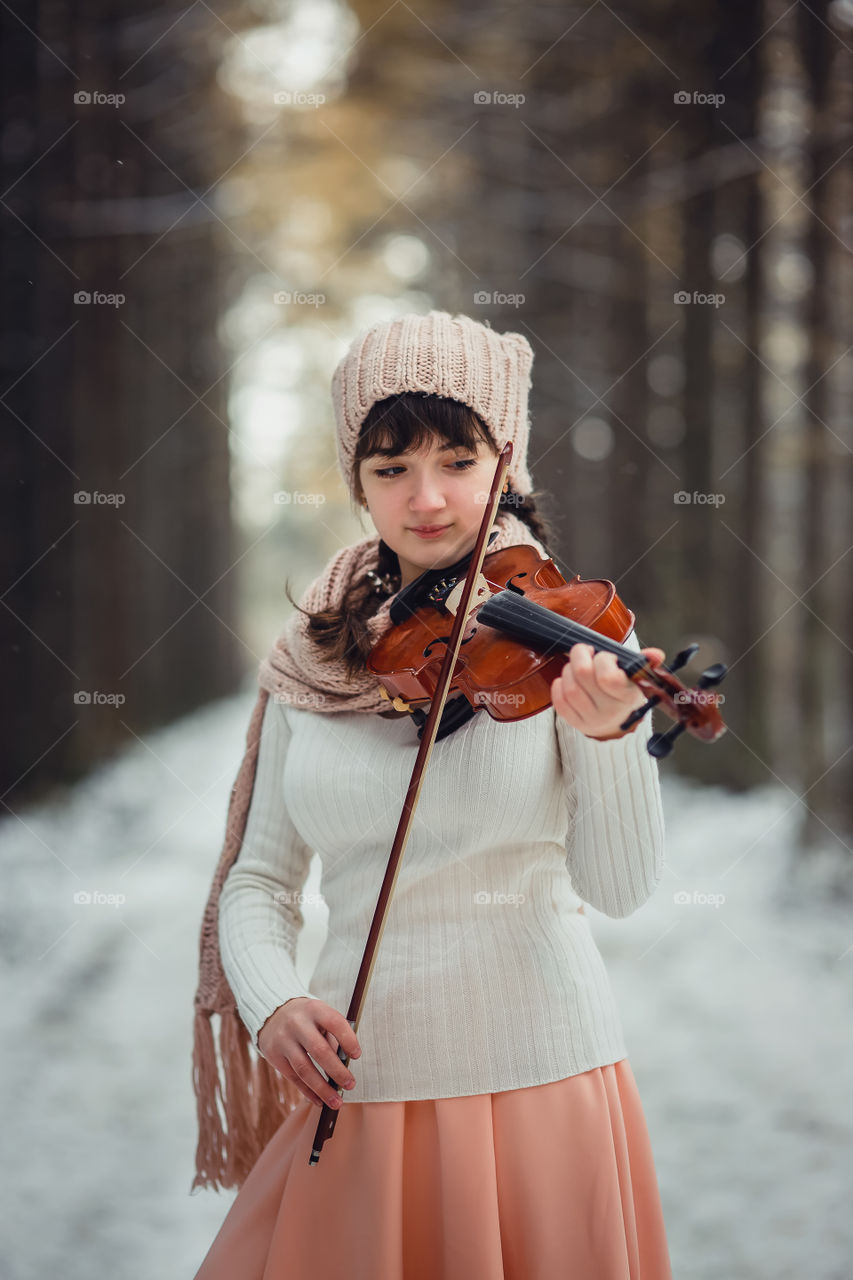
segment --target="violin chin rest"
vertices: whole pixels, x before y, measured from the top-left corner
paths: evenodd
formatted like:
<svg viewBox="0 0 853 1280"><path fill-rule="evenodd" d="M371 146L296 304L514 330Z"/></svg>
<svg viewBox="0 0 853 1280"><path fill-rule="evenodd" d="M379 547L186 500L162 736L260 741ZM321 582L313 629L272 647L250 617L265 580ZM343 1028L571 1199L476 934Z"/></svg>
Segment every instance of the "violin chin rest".
<svg viewBox="0 0 853 1280"><path fill-rule="evenodd" d="M447 736L463 724L470 720L475 713L475 708L463 694L452 699L448 699L445 703L435 738L436 742ZM421 740L426 723L428 713L422 708L413 708L412 713L413 718L419 726L417 738Z"/></svg>

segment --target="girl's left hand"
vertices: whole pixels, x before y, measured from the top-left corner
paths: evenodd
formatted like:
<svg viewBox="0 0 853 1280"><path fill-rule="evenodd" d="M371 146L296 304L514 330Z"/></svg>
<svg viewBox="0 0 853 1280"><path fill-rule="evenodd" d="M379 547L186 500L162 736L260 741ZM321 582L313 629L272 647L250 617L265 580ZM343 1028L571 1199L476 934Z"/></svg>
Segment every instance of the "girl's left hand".
<svg viewBox="0 0 853 1280"><path fill-rule="evenodd" d="M571 725L587 736L597 738L623 737L625 733L618 728L631 712L646 702L646 696L617 665L615 654L595 650L589 644L574 644L560 675L551 684L551 698L556 712ZM656 666L664 660L665 652L658 648L644 648L639 651Z"/></svg>

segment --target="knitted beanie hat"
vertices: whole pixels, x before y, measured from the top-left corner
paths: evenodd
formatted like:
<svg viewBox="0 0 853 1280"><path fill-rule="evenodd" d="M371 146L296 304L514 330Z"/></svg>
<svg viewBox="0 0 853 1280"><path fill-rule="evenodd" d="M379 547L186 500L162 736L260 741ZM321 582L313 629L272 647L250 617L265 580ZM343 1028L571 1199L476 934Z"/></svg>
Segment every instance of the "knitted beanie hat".
<svg viewBox="0 0 853 1280"><path fill-rule="evenodd" d="M487 425L499 450L509 438L513 445L513 454L507 475L518 495L530 494L533 486L527 467L527 449L529 434L528 399L533 352L525 336L514 332L499 334L467 316L432 310L426 315L406 314L386 322L377 323L357 336L335 370L332 379L332 395L337 425L337 452L341 471L352 496L356 497L354 455L361 427L374 403L401 392L420 392L458 400L473 409Z"/></svg>

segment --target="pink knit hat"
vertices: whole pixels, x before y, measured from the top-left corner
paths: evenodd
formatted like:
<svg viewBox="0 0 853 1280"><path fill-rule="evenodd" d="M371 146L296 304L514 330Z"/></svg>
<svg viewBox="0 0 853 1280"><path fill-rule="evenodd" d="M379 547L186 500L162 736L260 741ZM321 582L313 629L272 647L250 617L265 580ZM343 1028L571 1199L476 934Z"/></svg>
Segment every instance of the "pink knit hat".
<svg viewBox="0 0 853 1280"><path fill-rule="evenodd" d="M499 334L467 316L432 310L426 315L406 314L387 322L377 323L357 336L335 370L332 379L332 395L337 425L337 448L340 470L354 497L354 456L360 428L375 402L402 392L422 392L458 400L472 408L489 428L498 449L510 438L514 454L507 474L517 494L528 495L533 488L526 461L529 432L528 397L533 351L525 336L514 332Z"/></svg>

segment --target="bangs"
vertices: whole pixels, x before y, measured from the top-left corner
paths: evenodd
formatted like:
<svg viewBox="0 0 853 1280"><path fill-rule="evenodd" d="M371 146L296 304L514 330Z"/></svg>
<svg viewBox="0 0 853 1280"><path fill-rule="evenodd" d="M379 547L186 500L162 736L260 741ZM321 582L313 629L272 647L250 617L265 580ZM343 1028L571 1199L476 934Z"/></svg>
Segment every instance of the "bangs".
<svg viewBox="0 0 853 1280"><path fill-rule="evenodd" d="M474 450L485 440L498 452L488 430L477 414L469 406L450 398L406 392L374 403L362 426L355 454L355 465L370 456L395 457L428 446L437 436L442 443L461 449Z"/></svg>

